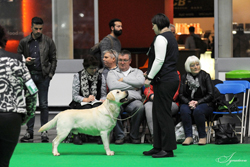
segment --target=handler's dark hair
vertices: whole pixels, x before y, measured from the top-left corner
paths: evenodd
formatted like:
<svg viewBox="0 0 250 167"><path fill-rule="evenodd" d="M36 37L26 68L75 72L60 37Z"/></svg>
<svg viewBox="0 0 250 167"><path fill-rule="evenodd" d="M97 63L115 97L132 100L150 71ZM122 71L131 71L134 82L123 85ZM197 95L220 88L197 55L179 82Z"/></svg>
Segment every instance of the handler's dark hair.
<svg viewBox="0 0 250 167"><path fill-rule="evenodd" d="M83 65L84 69L86 69L90 66L94 66L99 67L99 62L96 57L90 54L86 56L83 61Z"/></svg>
<svg viewBox="0 0 250 167"><path fill-rule="evenodd" d="M5 48L7 42L7 38L6 33L4 28L0 25L0 47Z"/></svg>
<svg viewBox="0 0 250 167"><path fill-rule="evenodd" d="M42 25L43 23L43 22L42 18L38 17L33 17L32 20L32 27L34 23L35 24Z"/></svg>
<svg viewBox="0 0 250 167"><path fill-rule="evenodd" d="M157 14L153 17L151 21L152 23L157 25L158 29L161 30L166 27L169 27L170 23L169 19L165 14L161 13Z"/></svg>

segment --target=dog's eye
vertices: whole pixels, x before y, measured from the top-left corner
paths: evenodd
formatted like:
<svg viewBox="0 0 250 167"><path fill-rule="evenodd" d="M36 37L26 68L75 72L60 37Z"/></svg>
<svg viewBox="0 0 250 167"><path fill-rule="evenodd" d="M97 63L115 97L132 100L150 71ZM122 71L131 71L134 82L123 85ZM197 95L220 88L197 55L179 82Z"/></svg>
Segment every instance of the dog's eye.
<svg viewBox="0 0 250 167"><path fill-rule="evenodd" d="M119 93L119 91L116 92Z"/></svg>

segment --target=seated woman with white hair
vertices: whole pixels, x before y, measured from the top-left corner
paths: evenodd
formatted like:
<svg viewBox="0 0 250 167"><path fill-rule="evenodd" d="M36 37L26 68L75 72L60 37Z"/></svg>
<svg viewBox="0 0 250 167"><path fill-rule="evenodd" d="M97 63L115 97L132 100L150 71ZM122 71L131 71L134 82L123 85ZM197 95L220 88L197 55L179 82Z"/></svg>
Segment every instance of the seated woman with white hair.
<svg viewBox="0 0 250 167"><path fill-rule="evenodd" d="M200 60L195 56L189 56L185 63L185 69L187 73L182 76L180 89L179 93L180 107L180 113L185 133L186 140L181 145L188 145L193 144L192 123L193 123L192 118L193 117L195 125L196 124L199 136L199 140L198 145L206 145L206 138L205 123L206 119L213 111L213 103L212 103L214 91L214 87L209 74L201 69Z"/></svg>

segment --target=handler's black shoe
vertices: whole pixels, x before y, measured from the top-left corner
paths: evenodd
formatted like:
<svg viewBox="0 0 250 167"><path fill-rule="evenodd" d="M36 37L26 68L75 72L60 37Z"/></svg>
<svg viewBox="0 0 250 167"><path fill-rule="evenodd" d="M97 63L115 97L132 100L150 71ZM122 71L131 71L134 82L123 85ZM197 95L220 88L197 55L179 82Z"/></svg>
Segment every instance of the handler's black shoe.
<svg viewBox="0 0 250 167"><path fill-rule="evenodd" d="M20 140L22 142L33 142L33 133L31 133L27 132Z"/></svg>
<svg viewBox="0 0 250 167"><path fill-rule="evenodd" d="M115 144L121 145L119 144L124 144L124 138L120 139L119 139L115 141Z"/></svg>
<svg viewBox="0 0 250 167"><path fill-rule="evenodd" d="M157 153L152 155L153 158L159 158L170 157L174 157L173 151L167 151L161 150L161 151Z"/></svg>
<svg viewBox="0 0 250 167"><path fill-rule="evenodd" d="M80 135L74 135L73 142L74 144L78 145L82 145L83 143L79 136Z"/></svg>
<svg viewBox="0 0 250 167"><path fill-rule="evenodd" d="M134 144L140 144L141 142L141 140L139 139L134 139L131 137L130 136L131 143Z"/></svg>
<svg viewBox="0 0 250 167"><path fill-rule="evenodd" d="M144 151L143 154L147 156L159 153L161 150L159 149L154 148L148 151Z"/></svg>
<svg viewBox="0 0 250 167"><path fill-rule="evenodd" d="M48 134L47 131L43 131L45 132L42 132L41 137L41 141L44 142L49 142Z"/></svg>

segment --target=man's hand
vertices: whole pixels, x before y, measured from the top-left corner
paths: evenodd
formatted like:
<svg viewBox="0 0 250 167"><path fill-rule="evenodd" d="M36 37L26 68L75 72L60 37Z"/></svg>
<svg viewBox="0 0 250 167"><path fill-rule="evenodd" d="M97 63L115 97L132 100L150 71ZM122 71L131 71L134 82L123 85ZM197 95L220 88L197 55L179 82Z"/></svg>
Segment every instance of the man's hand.
<svg viewBox="0 0 250 167"><path fill-rule="evenodd" d="M146 88L150 86L151 82L151 80L146 79L144 83L144 85Z"/></svg>
<svg viewBox="0 0 250 167"><path fill-rule="evenodd" d="M30 57L27 57L26 60L26 64L30 65L34 64L34 60L36 60Z"/></svg>
<svg viewBox="0 0 250 167"><path fill-rule="evenodd" d="M120 78L118 81L122 82L123 80L123 78Z"/></svg>

